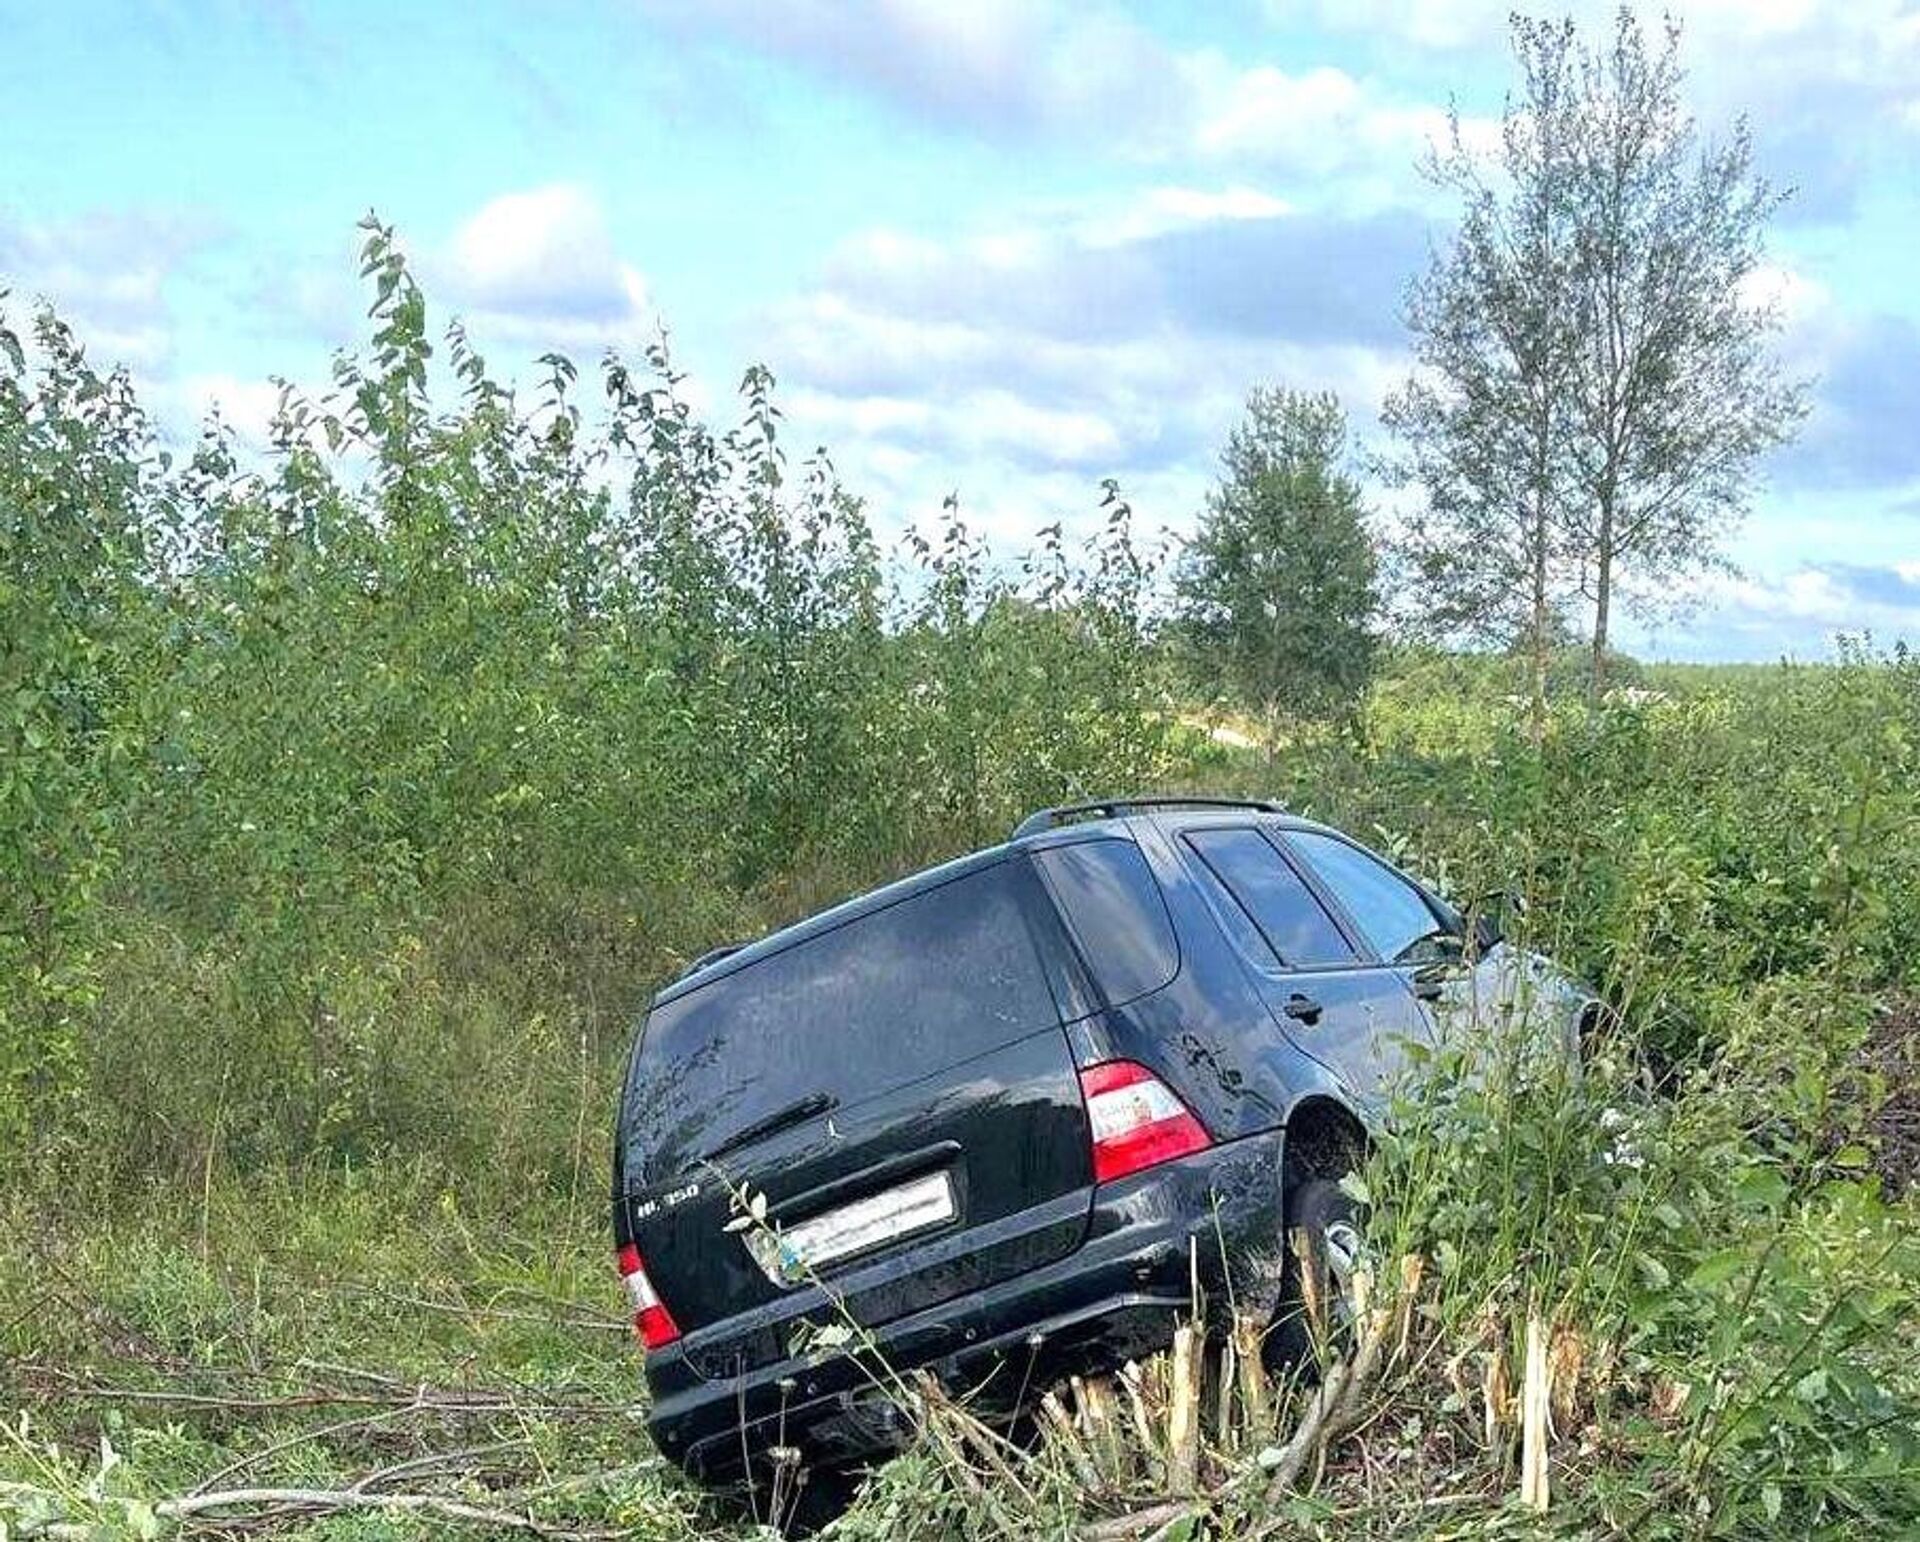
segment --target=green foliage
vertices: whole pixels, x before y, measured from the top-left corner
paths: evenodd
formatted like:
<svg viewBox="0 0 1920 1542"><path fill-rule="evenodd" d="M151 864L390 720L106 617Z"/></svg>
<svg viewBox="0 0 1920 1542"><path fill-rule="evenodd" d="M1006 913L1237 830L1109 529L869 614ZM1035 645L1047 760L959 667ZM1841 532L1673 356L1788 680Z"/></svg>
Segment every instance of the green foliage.
<svg viewBox="0 0 1920 1542"><path fill-rule="evenodd" d="M1654 614L1674 606L1681 576L1725 566L1725 542L1745 511L1760 458L1793 434L1806 409L1805 385L1784 374L1773 345L1782 317L1750 292L1765 267L1766 227L1785 197L1755 172L1744 118L1720 141L1705 139L1684 106L1679 21L1650 40L1632 8L1619 7L1609 36L1585 41L1572 20L1510 19L1517 78L1493 146L1470 141L1458 124L1429 169L1437 184L1460 201L1460 226L1410 292L1407 318L1420 370L1388 404L1386 420L1404 446L1400 472L1426 492L1426 507L1410 521L1406 554L1429 621L1440 633L1523 642L1536 661L1536 690L1546 648L1568 608L1591 601L1591 692L1605 690L1611 617L1622 603Z"/></svg>
<svg viewBox="0 0 1920 1542"><path fill-rule="evenodd" d="M1341 469L1346 417L1334 397L1258 387L1249 397L1245 421L1233 431L1223 455L1223 475L1182 558L1177 583L1184 632L1201 663L1194 676L1223 683L1273 724L1279 714L1307 720L1349 715L1372 675L1376 640L1371 628L1378 605L1376 557L1356 482Z"/></svg>
<svg viewBox="0 0 1920 1542"><path fill-rule="evenodd" d="M1905 1339L1920 1318L1920 1233L1863 1172L1864 1153L1831 1146L1832 1045L1846 1030L1829 1021L1782 1053L1784 1016L1823 1017L1817 991L1802 987L1746 992L1730 1053L1654 1097L1626 1038L1596 1040L1582 1069L1519 1051L1510 1031L1486 1022L1422 1065L1366 1178L1376 1212L1371 1238L1388 1258L1414 1252L1435 1261L1439 1331L1463 1356L1517 1363L1522 1325L1533 1315L1579 1343L1592 1417L1612 1430L1621 1448L1562 1507L1634 1536L1766 1534L1776 1524L1797 1536L1904 1535L1919 1519L1920 1389ZM1481 1420L1478 1401L1456 1390L1441 1412Z"/></svg>
<svg viewBox="0 0 1920 1542"><path fill-rule="evenodd" d="M71 333L49 313L34 320L35 367L29 375L24 347L0 310L0 1152L60 1138L80 1088L83 1022L94 993L102 891L115 857L115 814L127 802L140 743L129 719L151 635L148 598L137 586L146 543L164 530L170 510L155 485L144 426L124 373L102 378L89 368Z"/></svg>
<svg viewBox="0 0 1920 1542"><path fill-rule="evenodd" d="M1537 726L1511 657L1398 652L1360 695L1369 564L1328 401L1258 396L1212 515L1242 578L1291 553L1247 605L1296 604L1323 557L1341 627L1288 631L1288 663L1236 676L1250 701L1355 714L1357 733L1296 732L1282 753L1234 750L1184 723L1155 625L1161 583L1111 485L1090 542L1049 526L1023 561L995 557L950 506L889 557L823 454L790 458L771 379L750 371L730 428L696 416L663 348L583 377L555 355L530 393L501 384L456 325L430 343L426 304L382 227L366 231L372 334L315 400L284 391L271 455L244 459L217 423L183 462L159 452L123 378L98 375L51 316L24 342L0 322L0 1165L0 1403L32 1410L0 1443L0 1516L142 1535L155 1506L232 1466L285 1482L344 1482L404 1455L489 1443L543 1518L667 1538L717 1534L718 1521L642 1447L604 1250L605 1128L633 1013L687 956L1003 832L1035 804L1140 787L1260 792L1356 831L1461 897L1516 886L1533 898L1529 938L1599 986L1620 1021L1576 1077L1527 1057L1435 1052L1368 1178L1378 1247L1434 1260L1429 1344L1468 1358L1514 1342L1530 1306L1578 1327L1615 1370L1570 1454L1569 1527L1631 1535L1902 1534L1916 1526L1915 1205L1874 1178L1877 1106L1898 1066L1860 1058L1876 1009L1920 986L1920 665L1856 646L1830 666L1652 667L1592 711L1574 699L1575 665L1554 655ZM1447 1524L1507 1531L1505 1451L1476 1445L1476 1414L1433 1373L1386 1389L1387 1493L1340 1469L1276 1519L1299 1534L1385 1535L1423 1485L1465 1483ZM1064 1468L1025 1470L1023 1493L965 1494L924 1447L890 1470L842 1535L1068 1533L1092 1504ZM270 1399L366 1392L356 1369L402 1386L511 1388L515 1409L323 1434L333 1405L120 1403L74 1386ZM322 1522L321 1536L433 1536L431 1518L351 1515ZM1240 657L1230 629L1204 644L1209 678Z"/></svg>
<svg viewBox="0 0 1920 1542"><path fill-rule="evenodd" d="M1130 508L1109 486L1097 536L1082 547L1051 526L1024 565L995 558L950 509L892 563L823 453L790 460L770 375L747 372L736 426L716 431L690 411L665 350L602 364L597 403L568 359L549 355L524 399L492 376L457 324L432 343L426 304L386 228L368 222L363 267L374 301L365 353L342 353L317 400L283 388L269 456L243 459L217 421L183 467L158 454L123 378L96 378L59 324L43 318L33 359L9 345L0 386L0 602L6 606L0 805L0 1150L56 1127L114 1172L197 1171L216 1149L247 1165L292 1152L428 1151L482 1170L577 1184L614 1062L633 1012L653 982L692 953L1004 830L1033 805L1154 780L1165 758L1145 617L1152 570L1132 545Z"/></svg>
<svg viewBox="0 0 1920 1542"><path fill-rule="evenodd" d="M1920 924L1920 818L1911 662L1854 651L1838 663L1719 675L1654 670L1640 693L1624 691L1597 712L1563 698L1536 744L1501 661L1418 654L1398 662L1369 700L1364 753L1344 744L1298 745L1268 769L1250 760L1226 770L1219 783L1280 793L1292 806L1364 834L1464 897L1499 887L1524 887L1543 916L1539 942L1604 989L1660 1054L1685 1058L1725 1041L1727 989L1781 975L1842 968L1849 986L1915 980L1915 927Z"/></svg>

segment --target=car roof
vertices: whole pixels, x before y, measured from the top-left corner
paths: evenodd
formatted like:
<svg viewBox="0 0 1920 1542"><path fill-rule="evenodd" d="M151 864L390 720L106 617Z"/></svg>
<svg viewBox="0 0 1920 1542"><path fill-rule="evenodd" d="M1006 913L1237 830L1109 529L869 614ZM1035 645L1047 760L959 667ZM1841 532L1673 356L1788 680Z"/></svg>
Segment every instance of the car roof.
<svg viewBox="0 0 1920 1542"><path fill-rule="evenodd" d="M1009 846L1004 842L944 862L863 892L731 950L707 956L657 992L652 1005L660 1006L794 945L934 887L994 865L1008 856Z"/></svg>
<svg viewBox="0 0 1920 1542"><path fill-rule="evenodd" d="M747 943L704 955L657 992L651 1005L657 1008L802 942L935 887L993 866L1014 854L1103 838L1133 839L1132 828L1141 822L1215 822L1222 816L1252 816L1290 828L1338 832L1268 802L1203 799L1147 798L1075 805L1039 811L1017 826L1009 839L916 872L851 897Z"/></svg>

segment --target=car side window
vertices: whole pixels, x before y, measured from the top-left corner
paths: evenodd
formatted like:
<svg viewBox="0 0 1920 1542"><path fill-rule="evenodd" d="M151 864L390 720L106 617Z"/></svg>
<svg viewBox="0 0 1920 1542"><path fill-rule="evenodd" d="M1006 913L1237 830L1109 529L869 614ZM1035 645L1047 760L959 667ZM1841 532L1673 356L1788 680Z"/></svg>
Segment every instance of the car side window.
<svg viewBox="0 0 1920 1542"><path fill-rule="evenodd" d="M1157 990L1173 979L1179 967L1178 947L1164 898L1138 846L1130 840L1106 838L1080 842L1036 852L1033 859L1046 876L1076 943L1109 1006L1116 1006Z"/></svg>
<svg viewBox="0 0 1920 1542"><path fill-rule="evenodd" d="M1333 893L1381 959L1395 963L1420 963L1444 956L1448 930L1420 892L1401 875L1361 849L1335 837L1311 831L1288 830L1285 837Z"/></svg>
<svg viewBox="0 0 1920 1542"><path fill-rule="evenodd" d="M1353 962L1356 957L1335 922L1297 873L1259 831L1248 828L1217 828L1192 831L1185 838L1233 901L1239 904L1282 966L1297 968L1335 966Z"/></svg>

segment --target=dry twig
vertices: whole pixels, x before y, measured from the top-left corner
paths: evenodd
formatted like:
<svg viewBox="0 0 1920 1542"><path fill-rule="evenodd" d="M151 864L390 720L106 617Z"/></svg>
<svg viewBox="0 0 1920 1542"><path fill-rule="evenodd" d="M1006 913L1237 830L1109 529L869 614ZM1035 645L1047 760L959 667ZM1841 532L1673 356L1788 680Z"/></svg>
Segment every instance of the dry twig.
<svg viewBox="0 0 1920 1542"><path fill-rule="evenodd" d="M154 1506L154 1513L163 1519L183 1520L215 1511L272 1507L324 1512L371 1510L426 1513L450 1520L556 1538L581 1539L615 1538L622 1533L603 1529L581 1529L546 1522L527 1513L477 1505L445 1495L424 1493L370 1493L353 1489L245 1488L210 1492L161 1501Z"/></svg>

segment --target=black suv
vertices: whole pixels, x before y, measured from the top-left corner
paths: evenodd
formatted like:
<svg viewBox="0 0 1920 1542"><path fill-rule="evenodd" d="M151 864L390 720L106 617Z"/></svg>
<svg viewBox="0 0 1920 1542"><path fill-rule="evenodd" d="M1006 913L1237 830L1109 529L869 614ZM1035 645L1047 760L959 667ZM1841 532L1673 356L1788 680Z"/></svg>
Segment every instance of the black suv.
<svg viewBox="0 0 1920 1542"><path fill-rule="evenodd" d="M1285 1227L1323 1228L1336 1272L1355 1240L1336 1181L1356 1164L1406 1040L1425 1041L1461 994L1537 995L1570 1039L1595 1004L1543 960L1521 953L1346 836L1264 803L1137 799L1036 813L1008 841L861 896L747 946L707 956L658 994L634 1050L620 1110L614 1164L613 1231L653 1394L649 1425L660 1449L704 1483L737 1484L767 1455L840 1469L899 1443L904 1419L868 1354L901 1372L921 1368L1008 1417L1065 1373L1092 1373L1164 1346L1194 1295L1281 1314L1290 1290ZM857 1324L853 1344L822 1352L822 1325Z"/></svg>

